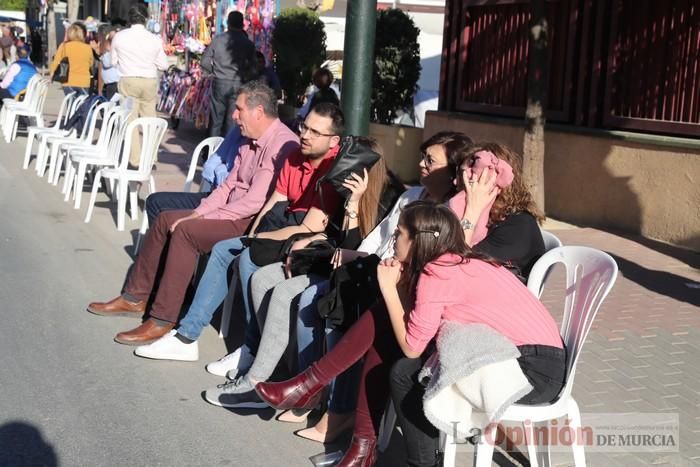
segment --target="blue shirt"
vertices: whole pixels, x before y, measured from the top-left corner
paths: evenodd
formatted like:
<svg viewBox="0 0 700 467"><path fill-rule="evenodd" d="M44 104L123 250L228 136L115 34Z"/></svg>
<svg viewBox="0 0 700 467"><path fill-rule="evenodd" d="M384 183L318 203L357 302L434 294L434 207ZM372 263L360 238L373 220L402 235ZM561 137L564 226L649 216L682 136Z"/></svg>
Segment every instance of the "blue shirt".
<svg viewBox="0 0 700 467"><path fill-rule="evenodd" d="M236 124L227 134L223 142L213 154L211 154L203 166L202 173L202 178L211 183L213 188L220 185L227 177L233 166L234 160L242 140L242 136L239 128Z"/></svg>

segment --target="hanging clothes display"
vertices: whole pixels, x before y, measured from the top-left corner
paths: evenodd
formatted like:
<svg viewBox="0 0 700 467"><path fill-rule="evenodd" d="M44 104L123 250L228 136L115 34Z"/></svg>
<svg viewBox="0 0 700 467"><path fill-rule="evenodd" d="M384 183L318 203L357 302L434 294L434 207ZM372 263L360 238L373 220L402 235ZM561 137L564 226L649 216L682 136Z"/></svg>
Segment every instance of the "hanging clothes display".
<svg viewBox="0 0 700 467"><path fill-rule="evenodd" d="M259 50L269 59L271 58L271 38L276 4L275 0L202 0L147 0L149 11L148 29L161 36L166 54L176 58L177 64L162 76L159 89L158 110L176 118L193 121L196 127L207 127L209 118L209 95L211 91L211 80L203 77L199 64L199 58L211 40L213 34L223 31L223 27L230 12L239 10L244 16L244 29Z"/></svg>

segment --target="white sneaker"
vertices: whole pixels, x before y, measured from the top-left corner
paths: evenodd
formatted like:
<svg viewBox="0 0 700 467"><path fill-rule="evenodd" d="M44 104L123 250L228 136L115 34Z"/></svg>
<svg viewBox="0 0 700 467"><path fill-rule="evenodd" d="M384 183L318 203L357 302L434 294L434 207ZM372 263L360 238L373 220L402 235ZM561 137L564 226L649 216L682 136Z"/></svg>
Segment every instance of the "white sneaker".
<svg viewBox="0 0 700 467"><path fill-rule="evenodd" d="M234 370L238 373L248 370L252 365L254 358L249 349L245 344L234 351L215 362L210 363L206 366L206 370L210 373L219 376L227 376L228 372Z"/></svg>
<svg viewBox="0 0 700 467"><path fill-rule="evenodd" d="M186 361L196 361L199 359L198 350L198 344L196 341L190 344L183 343L175 336L177 331L172 329L169 333L154 342L150 344L136 347L134 354L138 356L152 359Z"/></svg>

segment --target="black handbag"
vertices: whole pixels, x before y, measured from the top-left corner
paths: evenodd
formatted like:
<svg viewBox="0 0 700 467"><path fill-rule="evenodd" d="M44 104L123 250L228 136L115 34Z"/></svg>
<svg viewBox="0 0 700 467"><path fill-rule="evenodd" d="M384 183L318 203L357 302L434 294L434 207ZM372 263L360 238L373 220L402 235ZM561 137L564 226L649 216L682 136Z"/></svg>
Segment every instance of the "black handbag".
<svg viewBox="0 0 700 467"><path fill-rule="evenodd" d="M243 239L242 243L249 248L251 260L260 267L275 263L283 260L295 241L314 234L310 233L303 233L294 235L284 240L249 237ZM306 213L302 212L295 213L288 210L289 202L278 202L265 214L259 223L255 233L270 232L289 226L300 225Z"/></svg>
<svg viewBox="0 0 700 467"><path fill-rule="evenodd" d="M65 83L68 81L69 69L70 67L68 57L64 56L59 63L52 76L52 82ZM62 44L64 54L65 52L66 44Z"/></svg>
<svg viewBox="0 0 700 467"><path fill-rule="evenodd" d="M381 294L377 278L377 267L381 259L376 255L369 255L345 264L336 269L331 274L330 281L330 289L328 293L319 299L317 308L319 315L322 319L327 320L332 327L338 329L347 329L358 319L361 314L372 306L380 298Z"/></svg>
<svg viewBox="0 0 700 467"><path fill-rule="evenodd" d="M314 274L325 277L330 277L332 270L331 260L337 248L330 242L326 240L316 240L309 243L305 248L289 252L290 260L290 272L292 277L309 274Z"/></svg>
<svg viewBox="0 0 700 467"><path fill-rule="evenodd" d="M351 192L343 186L343 182L350 177L351 173L355 173L362 176L364 169L368 170L380 159L380 155L375 152L360 138L353 136L346 136L343 139L338 153L331 167L317 182L316 189L320 191L322 182L330 184L342 198L347 198Z"/></svg>

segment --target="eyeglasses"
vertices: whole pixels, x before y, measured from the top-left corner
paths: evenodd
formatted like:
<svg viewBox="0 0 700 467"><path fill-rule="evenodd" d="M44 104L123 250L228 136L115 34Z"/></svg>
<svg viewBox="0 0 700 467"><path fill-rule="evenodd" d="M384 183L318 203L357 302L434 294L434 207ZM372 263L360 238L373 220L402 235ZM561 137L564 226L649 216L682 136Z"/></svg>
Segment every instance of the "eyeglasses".
<svg viewBox="0 0 700 467"><path fill-rule="evenodd" d="M426 167L433 168L435 168L448 165L446 164L448 163L437 163L437 161L433 159L431 155L425 153L421 153L421 158Z"/></svg>
<svg viewBox="0 0 700 467"><path fill-rule="evenodd" d="M314 139L323 136L328 137L332 137L337 135L331 134L325 134L307 126L305 123L301 122L298 127L300 136L304 136L308 132L313 140Z"/></svg>

